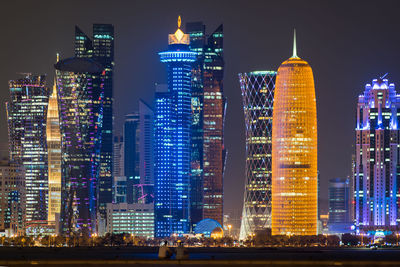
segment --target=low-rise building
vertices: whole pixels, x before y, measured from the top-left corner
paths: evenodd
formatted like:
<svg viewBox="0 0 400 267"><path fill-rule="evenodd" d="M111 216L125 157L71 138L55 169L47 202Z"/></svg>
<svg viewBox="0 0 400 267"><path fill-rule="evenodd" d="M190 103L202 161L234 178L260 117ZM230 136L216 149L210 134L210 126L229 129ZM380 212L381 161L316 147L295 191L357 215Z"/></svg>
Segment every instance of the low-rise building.
<svg viewBox="0 0 400 267"><path fill-rule="evenodd" d="M132 204L124 203L107 203L107 232L112 233L126 233L148 238L154 238L154 207L153 203L148 204L136 203Z"/></svg>

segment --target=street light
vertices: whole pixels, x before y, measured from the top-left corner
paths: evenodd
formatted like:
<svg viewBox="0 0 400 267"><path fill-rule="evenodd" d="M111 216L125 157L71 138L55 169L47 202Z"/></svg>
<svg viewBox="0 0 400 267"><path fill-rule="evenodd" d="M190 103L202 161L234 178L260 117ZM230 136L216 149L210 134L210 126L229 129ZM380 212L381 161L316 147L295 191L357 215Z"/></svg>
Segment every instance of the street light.
<svg viewBox="0 0 400 267"><path fill-rule="evenodd" d="M230 223L228 226L228 234L230 238L231 236L231 230L232 226Z"/></svg>
<svg viewBox="0 0 400 267"><path fill-rule="evenodd" d="M94 241L97 236L97 233L93 233L91 237L92 242L92 246L94 246Z"/></svg>

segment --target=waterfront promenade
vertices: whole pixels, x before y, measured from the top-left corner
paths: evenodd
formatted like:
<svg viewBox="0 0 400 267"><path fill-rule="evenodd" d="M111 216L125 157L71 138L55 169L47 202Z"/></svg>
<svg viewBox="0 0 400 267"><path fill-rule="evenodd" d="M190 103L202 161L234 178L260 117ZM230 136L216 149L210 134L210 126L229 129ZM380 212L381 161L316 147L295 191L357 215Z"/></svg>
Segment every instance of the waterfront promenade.
<svg viewBox="0 0 400 267"><path fill-rule="evenodd" d="M0 247L0 266L28 266L32 265L41 266L110 266L126 266L130 265L141 266L210 266L227 266L231 265L240 266L250 265L267 266L379 266L400 266L400 249L382 248L375 250L364 248L248 248L189 248L190 259L182 261L174 260L157 260L157 248L153 247L87 247L65 248L32 248Z"/></svg>

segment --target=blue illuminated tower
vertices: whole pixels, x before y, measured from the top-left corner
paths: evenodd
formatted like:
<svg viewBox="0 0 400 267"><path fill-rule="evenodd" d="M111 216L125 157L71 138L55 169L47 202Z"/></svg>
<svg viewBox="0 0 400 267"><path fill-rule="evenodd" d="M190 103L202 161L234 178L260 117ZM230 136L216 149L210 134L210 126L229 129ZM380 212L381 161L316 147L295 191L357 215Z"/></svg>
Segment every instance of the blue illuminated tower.
<svg viewBox="0 0 400 267"><path fill-rule="evenodd" d="M371 84L366 84L364 93L358 97L358 101L356 117L356 133L354 186L354 216L356 232L366 232L374 230L398 230L399 218L398 214L399 210L398 194L399 190L399 171L400 167L399 158L399 147L400 143L399 136L398 124L400 113L400 95L396 92L394 83L389 83L385 76L377 79L373 79Z"/></svg>
<svg viewBox="0 0 400 267"><path fill-rule="evenodd" d="M169 34L169 47L168 51L159 53L161 62L167 64L168 84L168 90L165 92L157 92L155 103L155 196L155 237L165 237L174 234L181 234L189 232L190 204L189 193L190 175L190 154L191 104L191 75L192 63L196 61L197 57L197 53L189 50L190 38L188 34L184 34L180 28L181 21L179 16L178 23L178 28L175 34Z"/></svg>

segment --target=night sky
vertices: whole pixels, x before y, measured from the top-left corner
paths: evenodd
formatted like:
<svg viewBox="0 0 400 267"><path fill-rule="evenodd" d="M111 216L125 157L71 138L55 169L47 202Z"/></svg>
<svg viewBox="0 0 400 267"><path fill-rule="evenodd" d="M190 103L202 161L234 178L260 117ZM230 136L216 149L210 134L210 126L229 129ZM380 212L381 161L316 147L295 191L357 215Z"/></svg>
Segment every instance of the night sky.
<svg viewBox="0 0 400 267"><path fill-rule="evenodd" d="M238 73L256 70L276 70L282 62L291 56L293 28L296 28L298 55L309 63L313 69L316 89L319 142L319 165L323 201L322 206L326 211L328 179L349 176L354 133L357 96L363 92L366 83L388 72L388 80L400 86L400 2L396 1L233 1L116 1L68 1L7 1L2 4L0 19L1 31L0 54L0 99L2 103L0 107L0 139L3 155L7 144L7 129L4 102L9 99L8 80L20 77L17 73L48 74L49 86L52 86L56 53L60 53L62 58L73 56L74 25L78 25L87 35L92 36L92 23L112 23L115 27L115 68L114 99L115 133L121 133L124 115L137 109L140 98L152 104L155 83L166 83L165 67L159 60L157 53L166 49L168 33L175 33L178 14L182 16L182 26L187 22L202 21L207 25L207 33L211 33L219 24L224 23L225 80L224 90L228 103L225 131L225 143L228 150L228 157L225 178L225 212L234 212L238 217L241 213L243 199L245 155L244 121Z"/></svg>

